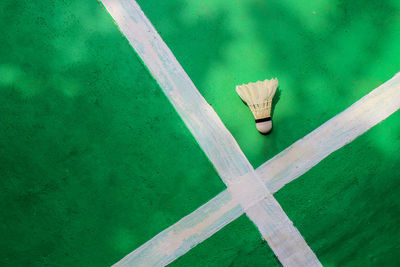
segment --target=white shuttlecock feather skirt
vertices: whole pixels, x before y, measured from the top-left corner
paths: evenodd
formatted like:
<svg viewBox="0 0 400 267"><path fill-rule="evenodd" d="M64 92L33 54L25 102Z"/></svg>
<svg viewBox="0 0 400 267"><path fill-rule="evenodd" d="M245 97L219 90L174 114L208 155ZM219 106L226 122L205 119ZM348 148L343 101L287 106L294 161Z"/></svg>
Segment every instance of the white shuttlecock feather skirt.
<svg viewBox="0 0 400 267"><path fill-rule="evenodd" d="M272 101L277 89L278 85L278 81L276 78L270 80L258 81L254 83L250 83L237 86L236 90L241 99L247 104L253 115L256 121L257 128L261 133L265 133L269 132L272 128L271 115ZM263 122L263 125L259 124ZM263 128L260 131L260 127ZM265 122L269 121L269 123ZM269 126L266 125L269 124Z"/></svg>

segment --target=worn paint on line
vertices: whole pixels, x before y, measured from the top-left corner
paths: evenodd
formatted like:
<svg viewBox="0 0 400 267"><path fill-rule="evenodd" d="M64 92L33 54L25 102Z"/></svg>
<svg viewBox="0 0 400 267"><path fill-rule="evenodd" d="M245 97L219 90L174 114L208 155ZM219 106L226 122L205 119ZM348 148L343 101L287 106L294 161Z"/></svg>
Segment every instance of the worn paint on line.
<svg viewBox="0 0 400 267"><path fill-rule="evenodd" d="M170 227L163 231L115 264L114 266L163 266L170 263L180 256L184 254L193 247L206 239L223 227L243 214L243 209L237 202L232 199L228 191L225 190L199 208Z"/></svg>
<svg viewBox="0 0 400 267"><path fill-rule="evenodd" d="M200 94L191 80L146 17L136 2L132 0L103 0L102 2L132 46L143 61L191 132L209 159L214 165L223 181L227 184L237 182L242 178L240 177L254 170L243 154L233 137L223 124L212 108Z"/></svg>
<svg viewBox="0 0 400 267"><path fill-rule="evenodd" d="M312 250L307 246L301 246L304 240L300 232L294 227L292 222L287 218L289 217L281 215L284 214L283 210L280 212L273 208L270 208L276 206L276 200L272 197L267 197L246 211L247 216L254 221L263 237L267 242L274 252L281 256L283 260L282 264L285 266L322 266L321 264L315 256ZM282 240L290 240L290 242L282 242ZM300 244L295 247L291 244Z"/></svg>
<svg viewBox="0 0 400 267"><path fill-rule="evenodd" d="M265 198L273 198L246 158L235 140L214 111L201 95L174 56L158 34L135 1L121 0L102 0L104 5L119 26L121 30L149 69L201 147L215 167L221 178L228 187L238 188L237 184L243 185L252 185L248 187L243 187L244 191L248 190L248 194L243 195L234 190L232 196L246 209L249 205ZM314 256L313 262L319 262L303 238L294 237L280 240L283 246L290 246L297 261L305 265L309 263L307 258L302 256L301 252L306 250ZM271 227L279 222L273 215L279 213L284 220L289 220L277 201L273 201L268 209L258 215L253 215L260 217L268 216L272 218L259 218L256 222L267 223L273 219L274 223ZM298 232L292 225L284 229L276 229L277 233L288 236ZM286 255L280 255L278 250L274 250L277 257L284 265L289 266ZM270 225L259 225L258 228L268 228ZM247 200L255 195L255 199ZM283 234L279 231L288 231Z"/></svg>
<svg viewBox="0 0 400 267"><path fill-rule="evenodd" d="M159 263L167 264L171 262L172 258L181 256L191 248L201 242L238 217L244 212L239 204L231 206L231 197L229 191L225 190L217 196L195 211L150 240L126 257L126 263L130 257L130 262L145 255L159 255L158 246L170 246L175 241L164 238L173 232L178 239L183 241L179 247L169 255L165 255ZM354 126L349 128L354 130L351 132L345 125L350 122L341 122L342 127L336 129L335 134L320 136L318 144L313 146L315 148L320 145L321 149L315 149L304 155L301 158L303 162L312 162L313 166L302 164L297 164L296 172L288 172L286 177L279 173L274 176L268 175L267 168L273 169L283 163L279 162L285 157L290 167L290 159L286 154L304 149L306 140L310 140L309 135L295 143L272 159L256 169L257 174L266 182L266 186L273 192L277 191L290 181L294 180L321 161L325 154L318 153L326 144L334 143L338 144L326 152L332 153L357 137L356 134L361 135L370 128L364 126L362 131L356 131ZM356 118L355 107L370 107L373 114L380 114L379 118L375 118L373 126L380 122L400 108L400 104L398 100L400 97L400 76L398 73L395 77L374 90L369 94L338 115L322 125L312 133L324 132L320 130L324 128L332 129L339 124L337 118ZM388 109L384 117L379 110L380 106L378 105L371 107L368 101L377 102L370 97L378 95L383 96L389 101L385 101ZM256 207L248 209L248 214L263 212ZM204 220L207 220L207 225L203 222L203 227L199 228L195 226ZM183 233L180 233L188 229L197 229ZM266 229L259 229L262 234Z"/></svg>

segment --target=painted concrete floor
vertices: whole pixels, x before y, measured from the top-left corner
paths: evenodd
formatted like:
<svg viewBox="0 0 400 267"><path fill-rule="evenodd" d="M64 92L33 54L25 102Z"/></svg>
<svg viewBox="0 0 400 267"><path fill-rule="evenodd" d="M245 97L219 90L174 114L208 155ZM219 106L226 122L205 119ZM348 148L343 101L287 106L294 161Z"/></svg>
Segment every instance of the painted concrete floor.
<svg viewBox="0 0 400 267"><path fill-rule="evenodd" d="M103 8L95 1L18 1L3 0L0 4L0 23L3 33L0 38L0 231L0 266L97 266L110 265L223 190L224 186L208 161L165 97ZM257 167L326 121L393 76L400 68L400 1L309 1L305 6L295 1L224 1L142 0L138 2L206 99L213 107L236 139L253 166ZM334 153L310 171L274 195L323 264L329 266L396 266L400 264L398 247L400 155L400 116L397 112L351 144ZM243 216L172 264L176 266L270 266L279 265L269 248L250 221ZM273 117L275 129L268 137L257 134L251 115L234 91L234 85L278 76L280 86Z"/></svg>

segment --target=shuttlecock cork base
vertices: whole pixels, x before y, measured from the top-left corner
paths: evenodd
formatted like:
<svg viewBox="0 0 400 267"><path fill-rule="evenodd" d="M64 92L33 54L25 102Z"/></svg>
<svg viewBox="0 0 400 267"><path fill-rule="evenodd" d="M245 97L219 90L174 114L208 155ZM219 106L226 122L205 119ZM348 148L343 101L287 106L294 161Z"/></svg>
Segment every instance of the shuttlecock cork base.
<svg viewBox="0 0 400 267"><path fill-rule="evenodd" d="M269 134L272 130L272 122L271 117L266 117L268 118L260 119L255 120L257 129L261 134L265 135Z"/></svg>
<svg viewBox="0 0 400 267"><path fill-rule="evenodd" d="M278 81L276 78L270 80L258 81L254 83L250 83L236 86L236 90L241 99L245 102L251 111L255 119L256 125L257 130L262 134L267 134L271 132L272 128L271 110L272 106L272 100L275 94L276 90L278 86Z"/></svg>

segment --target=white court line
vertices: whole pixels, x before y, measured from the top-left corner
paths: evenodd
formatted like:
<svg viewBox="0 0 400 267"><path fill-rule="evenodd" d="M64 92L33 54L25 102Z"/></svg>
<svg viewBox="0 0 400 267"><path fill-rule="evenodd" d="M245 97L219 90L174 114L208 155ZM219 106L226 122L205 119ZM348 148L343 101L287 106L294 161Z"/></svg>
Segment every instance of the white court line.
<svg viewBox="0 0 400 267"><path fill-rule="evenodd" d="M257 224L258 229L270 229L262 232L263 236L271 246L280 262L285 266L291 266L295 261L297 266L301 265L308 266L321 266L318 260L278 203L259 178L239 147L235 140L214 111L197 90L194 85L144 14L134 0L102 0L103 4L114 19L130 43L142 59L189 129L202 149L211 161L233 197L245 210L256 204L258 210L262 209L265 211L258 213L252 212L247 214L250 219Z"/></svg>
<svg viewBox="0 0 400 267"><path fill-rule="evenodd" d="M225 189L224 191L190 214L186 216L145 243L118 262L113 266L163 266L170 263L187 252L198 244L202 242L228 224L242 215L244 211L240 204L233 200L229 192Z"/></svg>
<svg viewBox="0 0 400 267"><path fill-rule="evenodd" d="M381 121L385 119L400 108L400 73L371 92L353 105L283 151L273 158L255 170L265 182L270 192L274 193L286 184L301 176L331 153L339 149L367 131ZM151 259L150 265L168 264L185 253L198 244L244 213L240 205L232 203L229 191L225 190L201 207L157 235L124 258L124 263L137 262L142 265L146 259ZM165 247L170 247L171 251L166 252ZM286 165L287 171L282 168L282 164ZM269 170L275 174L269 176Z"/></svg>

